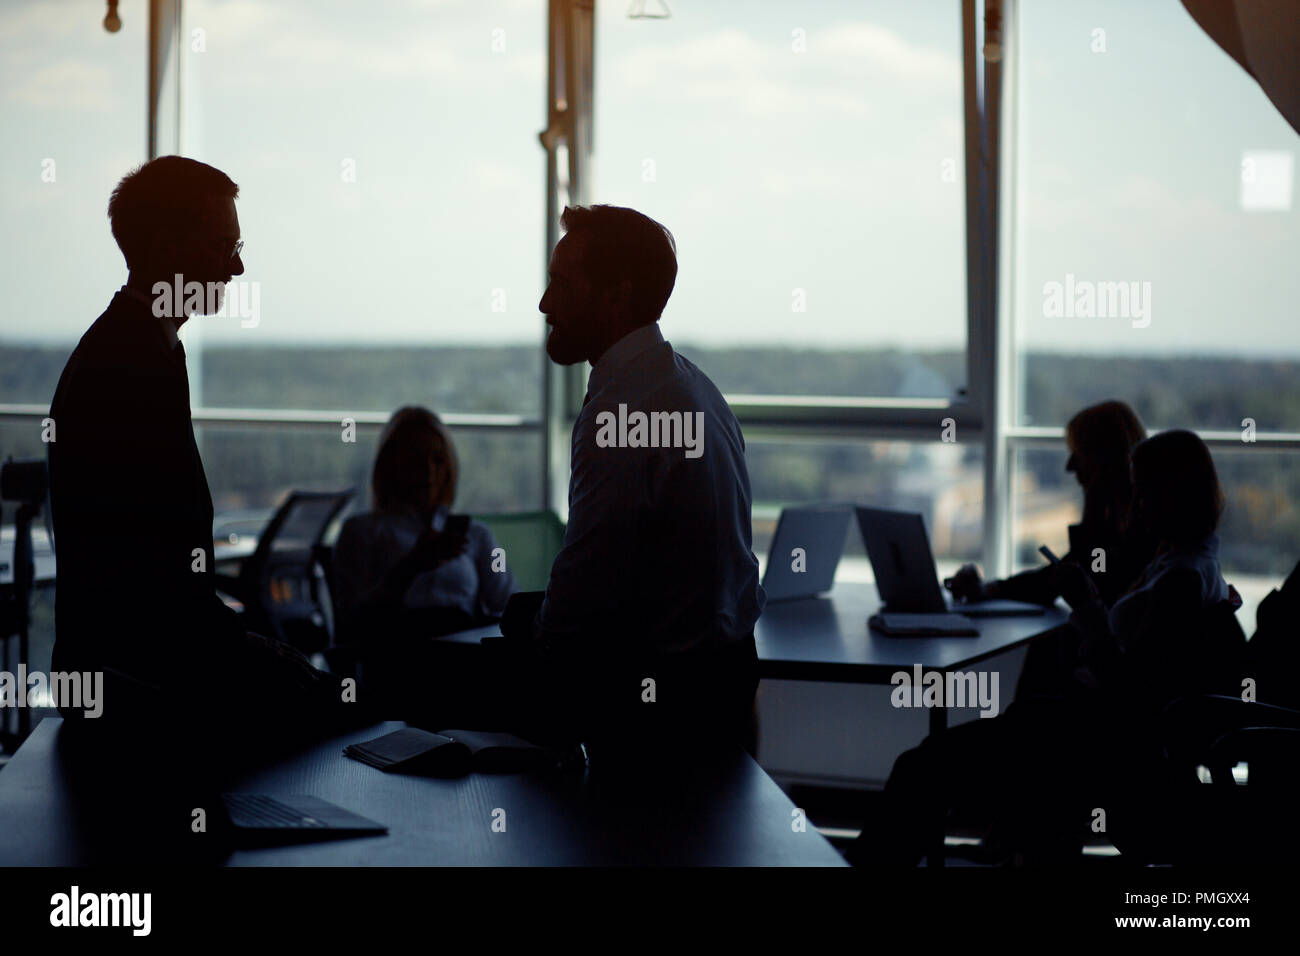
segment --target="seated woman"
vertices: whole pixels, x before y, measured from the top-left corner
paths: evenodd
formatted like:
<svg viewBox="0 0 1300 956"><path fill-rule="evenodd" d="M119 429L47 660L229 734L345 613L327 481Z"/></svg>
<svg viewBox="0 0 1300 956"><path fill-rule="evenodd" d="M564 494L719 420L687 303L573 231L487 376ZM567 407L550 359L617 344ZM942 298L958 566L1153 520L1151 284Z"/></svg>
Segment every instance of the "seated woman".
<svg viewBox="0 0 1300 956"><path fill-rule="evenodd" d="M854 863L915 864L941 830L947 811L958 806L984 813L1011 844L1039 863L1076 857L1097 808L1134 807L1136 791L1151 787L1160 760L1156 718L1171 699L1207 689L1220 614L1233 600L1219 570L1217 528L1224 500L1209 449L1190 431L1168 431L1146 440L1133 450L1134 519L1156 544L1155 556L1126 594L1108 609L1087 572L1073 563L1054 566L1055 586L1073 609L1070 624L1079 636L1071 683L1059 696L1019 698L999 717L967 723L930 737L897 759L884 791L881 810L847 853Z"/></svg>
<svg viewBox="0 0 1300 956"><path fill-rule="evenodd" d="M347 519L335 545L334 574L341 643L357 643L363 632L381 630L382 634L366 634L367 641L392 637L391 629L425 635L448 633L499 619L516 582L503 560L493 559L497 542L488 527L473 520L460 532L449 513L457 491L458 465L451 436L436 415L427 409L408 405L394 413L381 435L372 472L373 510Z"/></svg>
<svg viewBox="0 0 1300 956"><path fill-rule="evenodd" d="M1087 568L1104 602L1109 605L1125 592L1152 557L1152 546L1127 526L1131 501L1130 457L1134 447L1146 437L1145 429L1133 409L1121 401L1108 401L1080 410L1067 424L1066 435L1069 457L1064 468L1074 474L1085 495L1080 523L1069 526L1069 549L1063 560ZM1060 595L1051 565L1028 570L1009 578L983 582L975 565L964 565L944 583L961 602L998 598L1052 605ZM1096 548L1105 554L1104 572L1093 571Z"/></svg>
<svg viewBox="0 0 1300 956"><path fill-rule="evenodd" d="M1125 593L1153 556L1153 546L1141 529L1129 526L1132 497L1130 462L1133 448L1147 436L1144 427L1131 407L1121 401L1107 401L1081 410L1067 423L1066 436L1069 455L1065 469L1074 473L1084 495L1082 519L1068 528L1070 546L1062 562L1084 568L1107 607ZM999 597L1051 606L1061 595L1057 575L1051 565L1030 569L1006 579L983 582L975 565L966 564L944 583L958 600L972 602ZM1033 695L1059 693L1063 684L1069 680L1078 648L1078 631L1063 626L1038 635L1029 646L1016 690L1017 699Z"/></svg>

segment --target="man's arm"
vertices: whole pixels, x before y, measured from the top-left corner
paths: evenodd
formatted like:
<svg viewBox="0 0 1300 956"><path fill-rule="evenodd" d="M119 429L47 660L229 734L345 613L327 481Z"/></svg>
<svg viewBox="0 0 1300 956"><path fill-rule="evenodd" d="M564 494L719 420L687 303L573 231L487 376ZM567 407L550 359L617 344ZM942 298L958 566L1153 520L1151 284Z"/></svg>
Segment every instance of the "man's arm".
<svg viewBox="0 0 1300 956"><path fill-rule="evenodd" d="M113 600L133 599L147 635L168 645L155 649L163 654L228 640L244 633L237 616L216 597L211 559L212 540L202 502L202 477L190 447L190 426L186 408L169 399L171 382L163 375L102 366L84 369L65 422L58 422L61 453L58 458L64 495L59 504L77 524L83 578L114 592Z"/></svg>
<svg viewBox="0 0 1300 956"><path fill-rule="evenodd" d="M568 521L563 548L553 563L544 599L536 620L536 636L541 641L556 644L599 634L616 616L625 576L633 572L627 558L636 551L637 506L644 494L639 466L645 458L637 449L596 446L596 413L594 406L587 407L575 426L572 454Z"/></svg>

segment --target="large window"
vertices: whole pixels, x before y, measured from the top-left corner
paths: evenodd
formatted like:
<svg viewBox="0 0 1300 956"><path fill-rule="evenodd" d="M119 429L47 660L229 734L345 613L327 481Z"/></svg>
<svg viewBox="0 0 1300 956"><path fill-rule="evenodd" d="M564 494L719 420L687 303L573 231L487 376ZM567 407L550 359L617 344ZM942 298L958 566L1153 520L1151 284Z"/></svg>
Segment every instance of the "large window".
<svg viewBox="0 0 1300 956"><path fill-rule="evenodd" d="M1058 425L1091 401L1113 396L1129 400L1149 425L1238 430L1247 416L1261 429L1300 429L1300 323L1295 322L1300 292L1300 205L1291 200L1291 172L1300 140L1248 74L1204 34L1180 4L1110 1L1085 4L1020 3L1015 173L1014 330L1020 370L1014 420L1023 425Z"/></svg>
<svg viewBox="0 0 1300 956"><path fill-rule="evenodd" d="M258 284L260 313L205 320L193 332L203 339L203 406L388 411L403 403L429 404L438 412L501 412L538 416L541 402L540 325L536 308L543 274L544 160L536 135L545 123L545 3L436 4L280 2L272 4L186 0L182 39L182 149L225 170L239 183L246 281Z"/></svg>
<svg viewBox="0 0 1300 956"><path fill-rule="evenodd" d="M1282 440L1259 446L1250 439L1300 430L1300 326L1295 320L1300 293L1300 209L1292 199L1294 160L1300 140L1249 76L1208 38L1179 4L1100 2L1086 5L1019 3L1014 176L1008 211L1014 218L1013 280L1009 300L1015 355L1011 440L1044 440L1034 426L1058 428L1083 406L1112 397L1130 402L1151 431L1180 426L1208 434L1228 500L1221 532L1223 573L1248 599L1242 623L1251 632L1254 605L1300 559L1300 446ZM1065 448L1036 445L1013 456L1013 556L1021 566L1040 562L1033 549L1079 512L1079 488L1063 470Z"/></svg>
<svg viewBox="0 0 1300 956"><path fill-rule="evenodd" d="M598 0L594 36L593 153L579 183L588 201L631 205L665 222L678 238L680 278L663 320L665 334L735 401L748 433L759 553L782 504L849 499L922 510L943 565L978 557L984 506L1017 565L1037 562L1036 544L1059 546L1080 502L1059 441L1061 425L1082 406L1111 396L1131 402L1150 428L1191 427L1210 436L1229 497L1223 528L1225 574L1246 593L1274 585L1297 557L1300 347L1300 212L1293 198L1297 139L1253 81L1174 3L1011 4L1004 151L968 158L963 95L962 5L957 2L673 3L667 20L628 15L660 7ZM451 418L464 464L461 506L474 511L538 507L546 459L553 488L564 488L564 403L544 406L540 316L548 180L538 134L546 125L548 4L184 0L158 110L159 146L219 165L239 183L246 272L228 313L186 325L195 414L219 511L266 511L292 487L365 486L377 426L399 404L422 403ZM8 405L3 454L28 452L69 351L125 275L104 214L109 191L146 154L149 3L122 0L120 32L106 32L101 2L12 0L0 18L1 213L13 225L0 265L7 292L0 332L0 404ZM967 168L1000 163L1004 323L995 331L967 301ZM988 367L977 361L1001 335L1012 347L996 435L979 419ZM358 442L340 443L333 417L357 416ZM950 412L963 428L960 446L938 440ZM1007 441L1009 472L976 441ZM998 499L983 502L986 478L997 477Z"/></svg>
<svg viewBox="0 0 1300 956"><path fill-rule="evenodd" d="M663 321L665 335L705 369L725 393L955 399L966 384L965 239L960 4L935 2L757 4L673 3L669 19L632 19L625 3L597 2L593 179L590 200L632 206L662 221L676 234L680 272Z"/></svg>
<svg viewBox="0 0 1300 956"><path fill-rule="evenodd" d="M0 256L0 284L6 290L0 308L0 403L44 405L51 399L68 352L125 280L125 265L111 235L106 212L110 191L125 171L146 159L148 4L141 0L123 0L119 5L120 30L112 34L103 27L106 9L102 0L67 0L57 3L10 0L0 15L0 217L7 233Z"/></svg>
<svg viewBox="0 0 1300 956"><path fill-rule="evenodd" d="M308 426L199 426L198 435L202 447L205 471L213 491L215 511L229 515L250 512L261 517L295 490L338 490L351 487L358 493L351 506L363 510L369 507L371 474L379 428L359 428L347 433L331 424ZM536 463L541 460L541 434L501 429L451 429L460 468L460 478L455 508L472 514L525 509L541 498L541 478Z"/></svg>
<svg viewBox="0 0 1300 956"><path fill-rule="evenodd" d="M941 576L950 573L961 563L980 559L983 523L982 446L978 444L903 441L787 440L758 437L747 438L747 463L752 485L754 520L754 551L765 563L781 506L830 502L850 502L922 513ZM872 580L856 520L849 529L844 561L837 576L842 580Z"/></svg>
<svg viewBox="0 0 1300 956"><path fill-rule="evenodd" d="M269 4L187 0L181 38L182 150L224 169L241 185L239 206L249 295L236 315L206 319L187 332L198 405L211 409L324 410L381 417L404 404L424 404L442 415L507 414L536 423L541 411L541 330L536 304L541 295L545 165L536 135L545 121L545 3L451 5L318 3L299 0ZM351 446L318 429L287 426L274 432L205 427L201 442L219 507L270 507L293 487L351 484L365 491L376 432L372 426ZM541 425L530 429L458 434L464 479L457 506L481 511L532 508L541 503L541 468Z"/></svg>

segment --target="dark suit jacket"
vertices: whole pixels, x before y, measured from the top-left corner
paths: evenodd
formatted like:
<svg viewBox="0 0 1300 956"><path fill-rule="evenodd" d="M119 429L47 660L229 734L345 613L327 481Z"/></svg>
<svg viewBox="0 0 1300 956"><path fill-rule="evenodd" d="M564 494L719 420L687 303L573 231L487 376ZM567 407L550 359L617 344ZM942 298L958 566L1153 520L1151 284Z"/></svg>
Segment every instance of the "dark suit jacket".
<svg viewBox="0 0 1300 956"><path fill-rule="evenodd" d="M56 439L48 445L57 566L55 670L115 669L153 685L176 690L177 676L237 645L244 633L237 616L215 594L213 572L213 504L191 425L188 380L181 346L171 348L149 306L120 292L82 338L65 367L51 406Z"/></svg>

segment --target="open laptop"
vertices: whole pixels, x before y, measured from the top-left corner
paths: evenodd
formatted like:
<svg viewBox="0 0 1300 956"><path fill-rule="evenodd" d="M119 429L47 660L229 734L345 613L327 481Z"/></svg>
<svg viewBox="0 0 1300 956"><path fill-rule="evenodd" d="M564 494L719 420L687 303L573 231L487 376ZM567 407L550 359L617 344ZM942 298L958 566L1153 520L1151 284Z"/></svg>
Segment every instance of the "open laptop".
<svg viewBox="0 0 1300 956"><path fill-rule="evenodd" d="M813 597L830 591L844 547L853 511L846 505L783 507L771 544L762 584L768 600L775 601Z"/></svg>
<svg viewBox="0 0 1300 956"><path fill-rule="evenodd" d="M222 793L221 800L230 824L238 842L253 845L313 841L388 833L387 827L313 796L303 795L272 796L252 793Z"/></svg>
<svg viewBox="0 0 1300 956"><path fill-rule="evenodd" d="M980 617L1033 615L1045 613L1042 606L1025 602L1001 600L952 605L939 583L922 516L918 513L856 507L855 512L884 607L869 623L876 629L888 634L934 634L971 636L978 633L972 619Z"/></svg>

